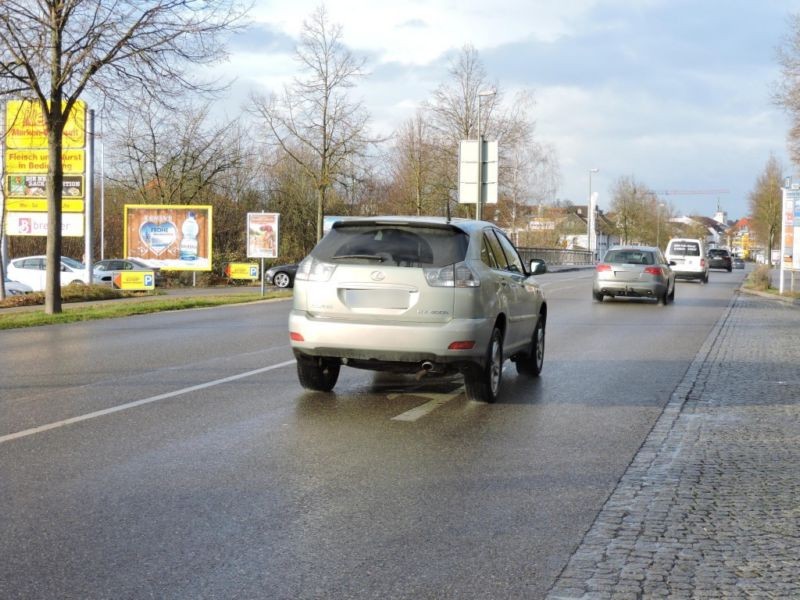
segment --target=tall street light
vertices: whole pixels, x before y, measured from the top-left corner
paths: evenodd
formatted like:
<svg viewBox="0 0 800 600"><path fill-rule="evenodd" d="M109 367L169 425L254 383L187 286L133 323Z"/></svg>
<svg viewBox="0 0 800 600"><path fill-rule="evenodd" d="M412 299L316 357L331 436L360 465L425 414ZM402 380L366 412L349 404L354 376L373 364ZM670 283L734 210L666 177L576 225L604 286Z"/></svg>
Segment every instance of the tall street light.
<svg viewBox="0 0 800 600"><path fill-rule="evenodd" d="M589 196L587 222L587 247L590 254L590 260L594 260L594 257L592 245L592 235L595 229L594 216L594 204L592 194L592 174L600 172L598 168L589 168Z"/></svg>
<svg viewBox="0 0 800 600"><path fill-rule="evenodd" d="M481 107L481 101L483 97L488 97L496 95L496 90L492 89L478 92L478 112L477 127L478 149L478 166L477 189L476 212L476 220L481 220L482 216L482 146L481 123L481 116L482 112Z"/></svg>

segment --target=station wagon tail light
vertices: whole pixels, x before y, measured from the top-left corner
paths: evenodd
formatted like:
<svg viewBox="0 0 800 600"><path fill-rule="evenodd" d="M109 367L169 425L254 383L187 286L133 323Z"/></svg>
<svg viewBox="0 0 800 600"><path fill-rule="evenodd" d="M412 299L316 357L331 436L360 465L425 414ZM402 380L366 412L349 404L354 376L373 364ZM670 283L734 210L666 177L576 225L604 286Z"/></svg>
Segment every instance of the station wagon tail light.
<svg viewBox="0 0 800 600"><path fill-rule="evenodd" d="M330 280L337 265L322 262L310 256L302 260L298 267L295 278L297 280L325 282Z"/></svg>
<svg viewBox="0 0 800 600"><path fill-rule="evenodd" d="M644 269L644 273L645 273L657 276L663 276L664 274L662 268L658 266L649 266Z"/></svg>
<svg viewBox="0 0 800 600"><path fill-rule="evenodd" d="M596 271L600 272L609 271L611 270L611 265L609 264L601 263L596 266Z"/></svg>
<svg viewBox="0 0 800 600"><path fill-rule="evenodd" d="M428 284L432 287L452 287L461 288L480 287L480 282L477 276L464 261L451 265L445 267L424 269L425 278Z"/></svg>
<svg viewBox="0 0 800 600"><path fill-rule="evenodd" d="M449 350L472 350L475 346L475 341L469 340L463 341L456 341L451 343L448 347Z"/></svg>

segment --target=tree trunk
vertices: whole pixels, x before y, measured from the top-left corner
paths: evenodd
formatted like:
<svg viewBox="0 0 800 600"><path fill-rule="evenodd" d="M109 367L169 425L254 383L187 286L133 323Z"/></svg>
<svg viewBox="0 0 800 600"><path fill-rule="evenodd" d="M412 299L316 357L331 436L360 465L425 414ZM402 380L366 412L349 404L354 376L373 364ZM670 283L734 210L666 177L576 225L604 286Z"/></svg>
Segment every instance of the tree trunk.
<svg viewBox="0 0 800 600"><path fill-rule="evenodd" d="M51 102L50 123L48 134L48 174L46 182L47 203L48 209L46 258L45 314L51 314L62 313L61 294L62 219L61 201L62 195L63 167L61 159L62 149L62 136L64 125L60 97L57 102Z"/></svg>

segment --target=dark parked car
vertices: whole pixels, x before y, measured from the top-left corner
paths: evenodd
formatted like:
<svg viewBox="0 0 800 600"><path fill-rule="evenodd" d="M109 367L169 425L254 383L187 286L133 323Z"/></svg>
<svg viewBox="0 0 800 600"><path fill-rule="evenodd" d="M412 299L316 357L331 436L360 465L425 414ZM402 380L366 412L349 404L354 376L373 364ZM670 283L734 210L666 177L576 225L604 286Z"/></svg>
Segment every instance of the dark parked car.
<svg viewBox="0 0 800 600"><path fill-rule="evenodd" d="M279 265L269 268L265 273L265 280L268 285L274 285L280 288L290 288L294 286L294 281L298 266L298 264L293 264Z"/></svg>
<svg viewBox="0 0 800 600"><path fill-rule="evenodd" d="M151 267L139 260L135 259L105 259L93 263L93 282L97 284L105 284L112 285L112 282L114 273L122 271L152 271L154 275L154 282L155 286L159 287L163 286L165 278L159 267Z"/></svg>
<svg viewBox="0 0 800 600"><path fill-rule="evenodd" d="M731 254L728 250L720 248L713 248L708 251L709 268L718 269L723 269L731 272L733 267Z"/></svg>

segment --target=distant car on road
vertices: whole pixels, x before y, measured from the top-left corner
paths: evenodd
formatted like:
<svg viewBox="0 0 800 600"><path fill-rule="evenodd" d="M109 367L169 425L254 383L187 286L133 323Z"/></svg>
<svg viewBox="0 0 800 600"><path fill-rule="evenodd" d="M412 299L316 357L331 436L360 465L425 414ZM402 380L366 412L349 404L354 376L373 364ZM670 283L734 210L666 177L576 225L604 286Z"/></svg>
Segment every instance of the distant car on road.
<svg viewBox="0 0 800 600"><path fill-rule="evenodd" d="M154 275L154 283L158 288L164 284L165 278L159 267L151 267L139 260L135 259L105 259L93 263L93 282L97 284L103 284L112 285L114 273L122 271L152 271Z"/></svg>
<svg viewBox="0 0 800 600"><path fill-rule="evenodd" d="M618 296L625 297L652 298L665 305L674 300L675 290L675 273L659 248L647 246L616 246L607 251L602 262L596 266L593 287L593 298L598 302L602 302L605 295L614 298Z"/></svg>
<svg viewBox="0 0 800 600"><path fill-rule="evenodd" d="M745 268L745 264L744 260L740 257L734 257L733 260L733 268L738 269L743 269Z"/></svg>
<svg viewBox="0 0 800 600"><path fill-rule="evenodd" d="M293 264L279 265L269 268L265 273L265 282L269 285L274 285L280 288L292 288L294 285L295 276L298 268L298 263Z"/></svg>
<svg viewBox="0 0 800 600"><path fill-rule="evenodd" d="M671 265L677 279L694 279L704 283L708 283L708 263L705 243L701 239L689 238L674 238L669 240L666 248L665 257Z"/></svg>
<svg viewBox="0 0 800 600"><path fill-rule="evenodd" d="M19 257L10 261L6 273L10 279L23 283L31 287L33 291L43 291L46 286L46 255ZM80 262L67 256L61 256L61 287L72 284L84 284L85 266Z"/></svg>
<svg viewBox="0 0 800 600"><path fill-rule="evenodd" d="M4 279L5 285L5 291L7 295L22 295L33 292L32 287L23 283L16 281L12 280L6 276Z"/></svg>
<svg viewBox="0 0 800 600"><path fill-rule="evenodd" d="M729 251L727 249L719 248L713 248L708 251L709 268L719 269L723 269L731 272L733 267L732 262L732 258Z"/></svg>

